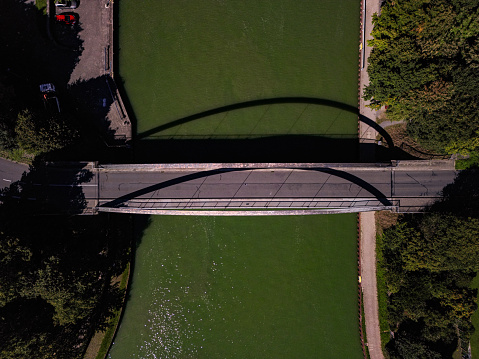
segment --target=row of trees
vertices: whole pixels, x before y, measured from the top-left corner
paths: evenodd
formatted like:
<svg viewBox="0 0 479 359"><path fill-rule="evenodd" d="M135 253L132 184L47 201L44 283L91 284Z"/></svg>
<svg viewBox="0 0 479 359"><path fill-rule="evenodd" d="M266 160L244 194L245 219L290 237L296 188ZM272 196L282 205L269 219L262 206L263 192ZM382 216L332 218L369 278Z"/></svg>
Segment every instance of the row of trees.
<svg viewBox="0 0 479 359"><path fill-rule="evenodd" d="M0 358L81 358L93 330L107 326L112 313L121 307L124 294L110 284L111 278L121 274L129 260L129 250L131 234L131 223L123 218L107 216L41 216L41 204L27 200L11 198L13 188L3 191L4 198L0 208L0 289ZM27 184L35 181L31 174L23 179Z"/></svg>
<svg viewBox="0 0 479 359"><path fill-rule="evenodd" d="M427 214L401 217L396 225L384 231L378 246L381 253L379 265L386 281L388 301L387 310L390 329L394 334L386 347L390 358L450 358L457 347L459 338L467 343L474 329L469 319L477 308L477 290L471 288L471 282L479 270L479 193L477 187L478 174L474 170L469 170L461 173L454 183L444 189L444 199L432 206Z"/></svg>
<svg viewBox="0 0 479 359"><path fill-rule="evenodd" d="M46 196L40 184L45 183L45 167L34 156L43 154L54 161L61 155L71 160L70 152L78 148L80 159L90 158L85 152L86 146L68 146L78 139L82 122L76 120L80 115L69 102L68 93L60 90L61 114L44 107L38 85L51 80L59 88L67 84L83 50L78 32L68 39L69 51L50 40L46 31L47 17L34 6L42 1L2 0L0 4L0 41L2 48L0 59L0 154L26 152L34 159L29 173L23 176L21 183L14 183L0 193L0 358L81 358L93 331L107 324L110 313L121 306L124 293L111 286L111 278L122 273L128 260L131 241L131 221L113 216L92 216L42 215L46 210L55 213L52 203L43 200ZM70 195L67 199L71 207L81 210L84 198L80 186L67 189ZM90 83L82 82L76 92L96 87ZM79 183L83 174L76 173L69 183ZM83 126L82 137L87 137Z"/></svg>
<svg viewBox="0 0 479 359"><path fill-rule="evenodd" d="M370 44L373 48L369 61L370 84L366 88L363 95L373 108L387 107L387 116L393 120L406 120L409 135L428 149L443 153L461 153L476 158L479 148L479 0L388 0L383 3L380 15L373 18L374 27ZM387 287L388 305L387 310L390 329L393 335L386 347L390 358L451 358L460 338L467 341L473 329L470 319L476 309L477 291L471 288L471 282L479 270L479 217L477 175L471 170L460 175L454 184L444 190L444 200L434 205L427 214L401 217L396 225L386 230L379 241L382 259L379 265L384 273Z"/></svg>
<svg viewBox="0 0 479 359"><path fill-rule="evenodd" d="M427 148L437 151L454 153L458 152L467 153L479 149L479 33L479 0L406 0L396 1L388 0L382 6L380 16L373 16L374 28L372 32L373 38L369 43L373 48L369 61L368 71L371 83L365 88L364 98L371 101L373 107L388 106L387 113L389 118L396 120L407 120L409 134Z"/></svg>

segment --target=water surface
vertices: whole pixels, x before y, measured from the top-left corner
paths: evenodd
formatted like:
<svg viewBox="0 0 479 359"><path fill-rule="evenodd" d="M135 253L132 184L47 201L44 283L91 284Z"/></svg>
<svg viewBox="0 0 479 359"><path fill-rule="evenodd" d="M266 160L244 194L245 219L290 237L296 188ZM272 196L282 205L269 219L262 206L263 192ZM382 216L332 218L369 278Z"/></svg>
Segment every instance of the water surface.
<svg viewBox="0 0 479 359"><path fill-rule="evenodd" d="M358 330L357 299L357 268L356 215L346 215L279 217L157 217L147 229L137 250L131 290L124 317L109 358L362 358Z"/></svg>

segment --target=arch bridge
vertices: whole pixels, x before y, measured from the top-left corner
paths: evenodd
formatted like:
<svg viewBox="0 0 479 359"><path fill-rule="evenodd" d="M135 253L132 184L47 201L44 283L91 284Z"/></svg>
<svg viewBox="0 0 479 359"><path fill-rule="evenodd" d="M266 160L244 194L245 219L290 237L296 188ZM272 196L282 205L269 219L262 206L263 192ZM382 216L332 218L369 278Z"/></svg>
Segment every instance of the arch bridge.
<svg viewBox="0 0 479 359"><path fill-rule="evenodd" d="M175 164L125 165L90 165L93 175L90 181L83 189L88 208L94 213L104 212L164 215L298 215L328 213L341 213L383 210L391 210L401 212L419 212L440 197L443 187L453 182L456 175L454 161L444 160L423 161L397 161L389 163L349 164L303 163Z"/></svg>

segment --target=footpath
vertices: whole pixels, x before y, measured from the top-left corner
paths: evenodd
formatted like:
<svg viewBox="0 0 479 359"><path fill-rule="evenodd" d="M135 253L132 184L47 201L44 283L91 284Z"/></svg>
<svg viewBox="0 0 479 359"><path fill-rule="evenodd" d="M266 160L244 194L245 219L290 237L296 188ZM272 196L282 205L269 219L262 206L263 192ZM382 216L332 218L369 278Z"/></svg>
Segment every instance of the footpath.
<svg viewBox="0 0 479 359"><path fill-rule="evenodd" d="M360 218L360 240L361 286L363 298L367 346L369 353L371 359L384 359L381 344L378 311L377 285L376 278L376 233L375 212L364 212L359 214ZM373 38L370 34L373 26L372 21L373 13L380 13L380 0L365 0L363 4L363 14L362 18L364 35L362 34L363 47L361 56L360 73L360 94L362 95L364 88L369 82L369 77L367 73L368 59L371 49L367 44L367 40ZM362 150L360 154L361 161L368 161L374 154L370 153L367 143L374 143L377 133L373 128L361 121L359 123L359 136ZM360 114L376 122L378 112L367 107L370 101L365 101L360 97L359 104L360 110Z"/></svg>

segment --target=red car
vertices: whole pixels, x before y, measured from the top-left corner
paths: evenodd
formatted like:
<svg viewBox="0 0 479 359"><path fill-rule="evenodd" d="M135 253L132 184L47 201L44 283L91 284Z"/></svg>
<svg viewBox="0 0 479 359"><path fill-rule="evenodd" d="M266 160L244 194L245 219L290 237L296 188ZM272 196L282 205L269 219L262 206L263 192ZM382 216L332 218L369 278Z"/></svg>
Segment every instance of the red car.
<svg viewBox="0 0 479 359"><path fill-rule="evenodd" d="M73 25L75 24L77 20L75 15L71 14L59 14L61 15L56 15L55 17L57 21L62 22L68 25Z"/></svg>

